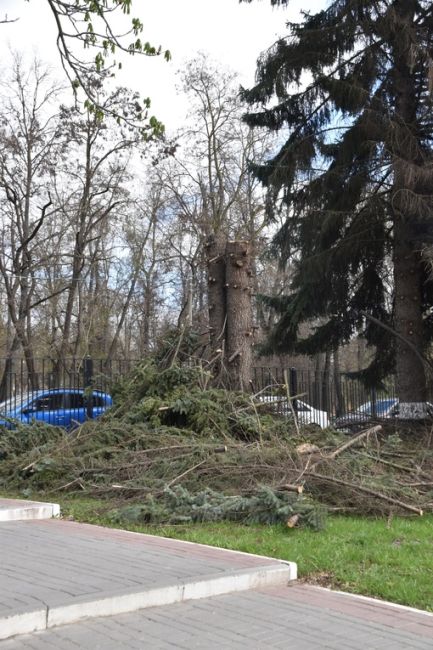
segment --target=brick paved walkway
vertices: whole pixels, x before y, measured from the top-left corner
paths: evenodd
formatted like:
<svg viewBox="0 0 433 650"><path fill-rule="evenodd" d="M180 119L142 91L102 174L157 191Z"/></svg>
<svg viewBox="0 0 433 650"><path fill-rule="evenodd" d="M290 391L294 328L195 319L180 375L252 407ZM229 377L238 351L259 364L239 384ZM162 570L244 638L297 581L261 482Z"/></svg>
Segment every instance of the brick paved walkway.
<svg viewBox="0 0 433 650"><path fill-rule="evenodd" d="M294 586L249 591L143 610L133 613L90 620L0 642L0 650L141 650L146 649L159 650L199 648L203 650L251 650L274 648L302 650L431 650L433 646L433 616L392 606L388 604L331 592L317 587L294 584Z"/></svg>
<svg viewBox="0 0 433 650"><path fill-rule="evenodd" d="M295 567L270 559L184 542L59 520L8 521L0 523L0 640L0 650L94 650L179 649L200 648L204 650L286 648L297 650L433 650L433 615L369 599L365 599L293 582Z"/></svg>
<svg viewBox="0 0 433 650"><path fill-rule="evenodd" d="M0 640L21 631L30 631L78 620L83 617L125 612L144 607L272 584L285 584L294 576L295 567L279 561L190 543L60 520L8 521L0 524Z"/></svg>

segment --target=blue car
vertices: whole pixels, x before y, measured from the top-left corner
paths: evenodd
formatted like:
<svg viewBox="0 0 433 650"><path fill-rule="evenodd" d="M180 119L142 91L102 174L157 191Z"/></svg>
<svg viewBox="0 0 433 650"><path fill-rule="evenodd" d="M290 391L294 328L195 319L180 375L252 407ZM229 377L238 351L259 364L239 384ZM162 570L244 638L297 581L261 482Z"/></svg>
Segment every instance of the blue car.
<svg viewBox="0 0 433 650"><path fill-rule="evenodd" d="M60 388L54 389L41 390L21 396L16 396L0 404L0 427L13 428L13 423L9 419L17 420L29 425L34 420L69 429L74 428L85 421L89 416L96 418L106 411L112 404L111 396L101 391L96 390L92 391L92 404L88 404L84 389L75 389Z"/></svg>

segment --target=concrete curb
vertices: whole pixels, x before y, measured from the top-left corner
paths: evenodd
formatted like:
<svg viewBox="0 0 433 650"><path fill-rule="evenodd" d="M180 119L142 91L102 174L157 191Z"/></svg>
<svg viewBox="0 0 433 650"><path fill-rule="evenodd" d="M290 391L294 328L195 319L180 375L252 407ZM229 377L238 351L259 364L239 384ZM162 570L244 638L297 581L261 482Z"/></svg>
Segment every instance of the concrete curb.
<svg viewBox="0 0 433 650"><path fill-rule="evenodd" d="M33 632L45 630L47 626L47 611L45 607L44 609L31 610L29 611L15 612L9 616L0 617L0 641L10 637L22 634L29 634Z"/></svg>
<svg viewBox="0 0 433 650"><path fill-rule="evenodd" d="M20 613L0 618L0 639L5 639L17 635L77 622L89 618L108 616L131 612L146 608L173 604L188 600L193 600L251 589L284 585L297 578L297 565L291 562L279 562L271 565L235 571L230 575L209 575L196 580L144 591L135 591L106 594L94 600L81 600L72 604Z"/></svg>
<svg viewBox="0 0 433 650"><path fill-rule="evenodd" d="M6 522L22 520L41 519L48 519L60 516L60 508L59 504L7 499L0 498L0 522Z"/></svg>

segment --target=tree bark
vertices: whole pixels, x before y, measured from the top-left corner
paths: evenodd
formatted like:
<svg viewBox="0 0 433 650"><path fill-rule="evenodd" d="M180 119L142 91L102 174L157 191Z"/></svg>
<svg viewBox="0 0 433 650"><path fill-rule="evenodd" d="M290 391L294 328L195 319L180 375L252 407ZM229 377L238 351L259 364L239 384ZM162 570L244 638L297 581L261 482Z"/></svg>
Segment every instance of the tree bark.
<svg viewBox="0 0 433 650"><path fill-rule="evenodd" d="M414 19L414 4L405 0L397 0L393 6L398 18L395 29L393 50L394 56L394 89L396 100L396 126L395 141L391 144L394 154L394 184L392 200L394 227L394 326L396 333L408 340L422 353L423 349L423 331L421 280L422 271L420 255L411 239L411 223L418 218L416 202L418 191L416 176L413 172L413 166L423 166L421 146L417 132L416 96L414 74L411 64L411 44L410 32ZM400 403L400 419L426 416L426 379L423 365L414 352L402 339L396 338L395 344L396 354L396 388Z"/></svg>
<svg viewBox="0 0 433 650"><path fill-rule="evenodd" d="M412 247L409 242L408 227L399 218L395 223L394 275L395 293L394 316L394 327L396 332L408 340L422 353L423 349L423 330L421 284L421 262L419 254ZM425 372L422 362L402 339L396 338L395 344L396 350L396 380L397 394L401 402L400 411L404 403L420 404L426 402L426 383ZM414 406L407 409L403 406L404 413L400 412L400 418L413 417L420 407ZM421 410L425 416L425 408L421 406ZM411 408L414 413L410 415Z"/></svg>
<svg viewBox="0 0 433 650"><path fill-rule="evenodd" d="M20 342L18 337L16 333L8 350L3 371L0 382L0 402L6 401L7 399L11 397L12 375L13 371L13 357L14 353L19 349Z"/></svg>
<svg viewBox="0 0 433 650"><path fill-rule="evenodd" d="M208 299L210 342L212 355L214 356L218 350L223 348L226 325L226 289L225 259L226 237L221 233L212 236L208 239L207 246L208 286Z"/></svg>
<svg viewBox="0 0 433 650"><path fill-rule="evenodd" d="M227 323L226 350L226 361L231 389L248 391L251 385L252 361L253 322L251 295L252 290L251 283L251 271L250 266L251 252L249 243L244 241L233 241L227 243L226 254Z"/></svg>

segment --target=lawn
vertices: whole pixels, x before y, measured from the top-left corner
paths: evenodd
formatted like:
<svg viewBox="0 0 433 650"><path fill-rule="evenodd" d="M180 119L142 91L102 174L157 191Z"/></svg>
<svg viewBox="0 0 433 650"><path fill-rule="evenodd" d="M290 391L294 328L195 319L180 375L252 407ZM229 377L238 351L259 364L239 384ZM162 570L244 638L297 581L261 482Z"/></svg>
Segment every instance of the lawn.
<svg viewBox="0 0 433 650"><path fill-rule="evenodd" d="M433 516L381 519L341 516L328 516L326 529L318 532L307 529L291 529L281 526L251 526L223 523L170 526L152 526L122 525L130 530L218 546L297 562L299 579L359 594L376 597L402 604L433 611ZM68 499L61 497L59 501L65 517L102 525L113 525L107 513L107 504L96 500Z"/></svg>

